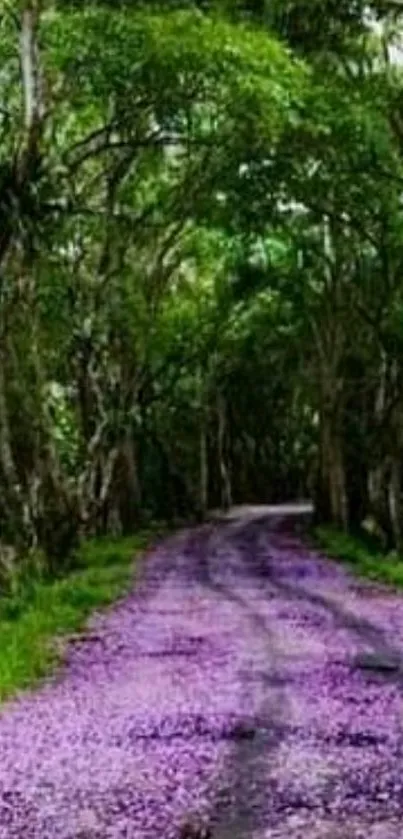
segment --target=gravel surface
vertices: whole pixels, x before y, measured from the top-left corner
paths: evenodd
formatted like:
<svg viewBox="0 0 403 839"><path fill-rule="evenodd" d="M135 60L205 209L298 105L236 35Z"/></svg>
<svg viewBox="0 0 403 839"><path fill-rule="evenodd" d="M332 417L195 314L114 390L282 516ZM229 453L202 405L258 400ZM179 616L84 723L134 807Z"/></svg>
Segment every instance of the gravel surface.
<svg viewBox="0 0 403 839"><path fill-rule="evenodd" d="M140 587L108 613L92 619L86 638L69 646L65 667L42 688L3 706L0 721L0 839L201 839L337 839L401 839L403 835L403 770L402 703L403 598L391 590L359 583L344 568L311 552L274 520L253 516L180 534L159 547L150 558Z"/></svg>

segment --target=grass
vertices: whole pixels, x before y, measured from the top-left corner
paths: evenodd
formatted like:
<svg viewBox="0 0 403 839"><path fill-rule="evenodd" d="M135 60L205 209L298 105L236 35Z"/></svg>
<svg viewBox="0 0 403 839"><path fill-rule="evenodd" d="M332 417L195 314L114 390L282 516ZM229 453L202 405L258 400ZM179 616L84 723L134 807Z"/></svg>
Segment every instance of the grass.
<svg viewBox="0 0 403 839"><path fill-rule="evenodd" d="M317 527L314 534L315 542L330 556L346 562L354 573L372 580L392 585L396 587L403 587L403 558L395 553L386 554L381 552L372 538L365 535L356 535L346 534L328 527Z"/></svg>
<svg viewBox="0 0 403 839"><path fill-rule="evenodd" d="M7 699L50 674L60 659L60 638L82 629L90 613L113 602L130 588L139 563L133 562L157 535L155 531L144 531L130 538L96 540L85 543L75 557L73 567L67 575L53 581L46 581L40 578L25 585L11 596L0 599L0 701Z"/></svg>

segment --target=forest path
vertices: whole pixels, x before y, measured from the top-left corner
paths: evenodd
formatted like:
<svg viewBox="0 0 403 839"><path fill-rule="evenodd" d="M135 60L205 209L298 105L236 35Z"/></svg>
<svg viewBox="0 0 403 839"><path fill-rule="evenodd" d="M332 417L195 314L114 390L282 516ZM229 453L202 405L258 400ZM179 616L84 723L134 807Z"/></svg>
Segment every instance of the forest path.
<svg viewBox="0 0 403 839"><path fill-rule="evenodd" d="M291 528L267 510L249 510L221 523L178 534L155 550L135 591L106 614L94 617L83 641L70 647L65 667L47 685L4 706L0 718L0 839L174 839L197 836L196 823L204 823L214 839L401 839L403 819L403 702L400 652L403 648L403 598L391 590L355 580L345 569L305 548Z"/></svg>

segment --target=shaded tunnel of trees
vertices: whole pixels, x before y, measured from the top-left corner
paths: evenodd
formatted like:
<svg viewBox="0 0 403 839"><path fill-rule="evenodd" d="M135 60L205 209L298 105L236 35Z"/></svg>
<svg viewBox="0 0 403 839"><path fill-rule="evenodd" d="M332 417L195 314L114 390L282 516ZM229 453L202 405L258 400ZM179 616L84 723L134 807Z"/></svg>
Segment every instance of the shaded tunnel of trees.
<svg viewBox="0 0 403 839"><path fill-rule="evenodd" d="M318 518L347 530L370 520L388 548L402 549L403 357L403 75L400 61L401 3L388 2L289 0L285 2L83 2L23 0L0 3L0 562L2 578L20 558L39 551L51 569L61 565L78 540L99 533L129 533L148 517L204 516L209 507L314 497Z"/></svg>

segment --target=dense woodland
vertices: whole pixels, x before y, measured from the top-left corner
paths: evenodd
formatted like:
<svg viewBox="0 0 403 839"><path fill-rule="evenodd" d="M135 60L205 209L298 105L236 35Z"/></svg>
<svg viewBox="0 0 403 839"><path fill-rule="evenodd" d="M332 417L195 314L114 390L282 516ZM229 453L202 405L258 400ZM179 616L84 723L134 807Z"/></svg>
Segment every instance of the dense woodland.
<svg viewBox="0 0 403 839"><path fill-rule="evenodd" d="M236 502L273 501L313 496L319 518L346 530L370 521L388 548L400 549L403 538L403 67L399 63L401 2L346 0L272 0L257 2L76 2L44 0L0 0L0 518L2 578L23 557L40 555L51 571L59 569L80 538L103 533L130 533L148 518L203 516L209 508Z"/></svg>

